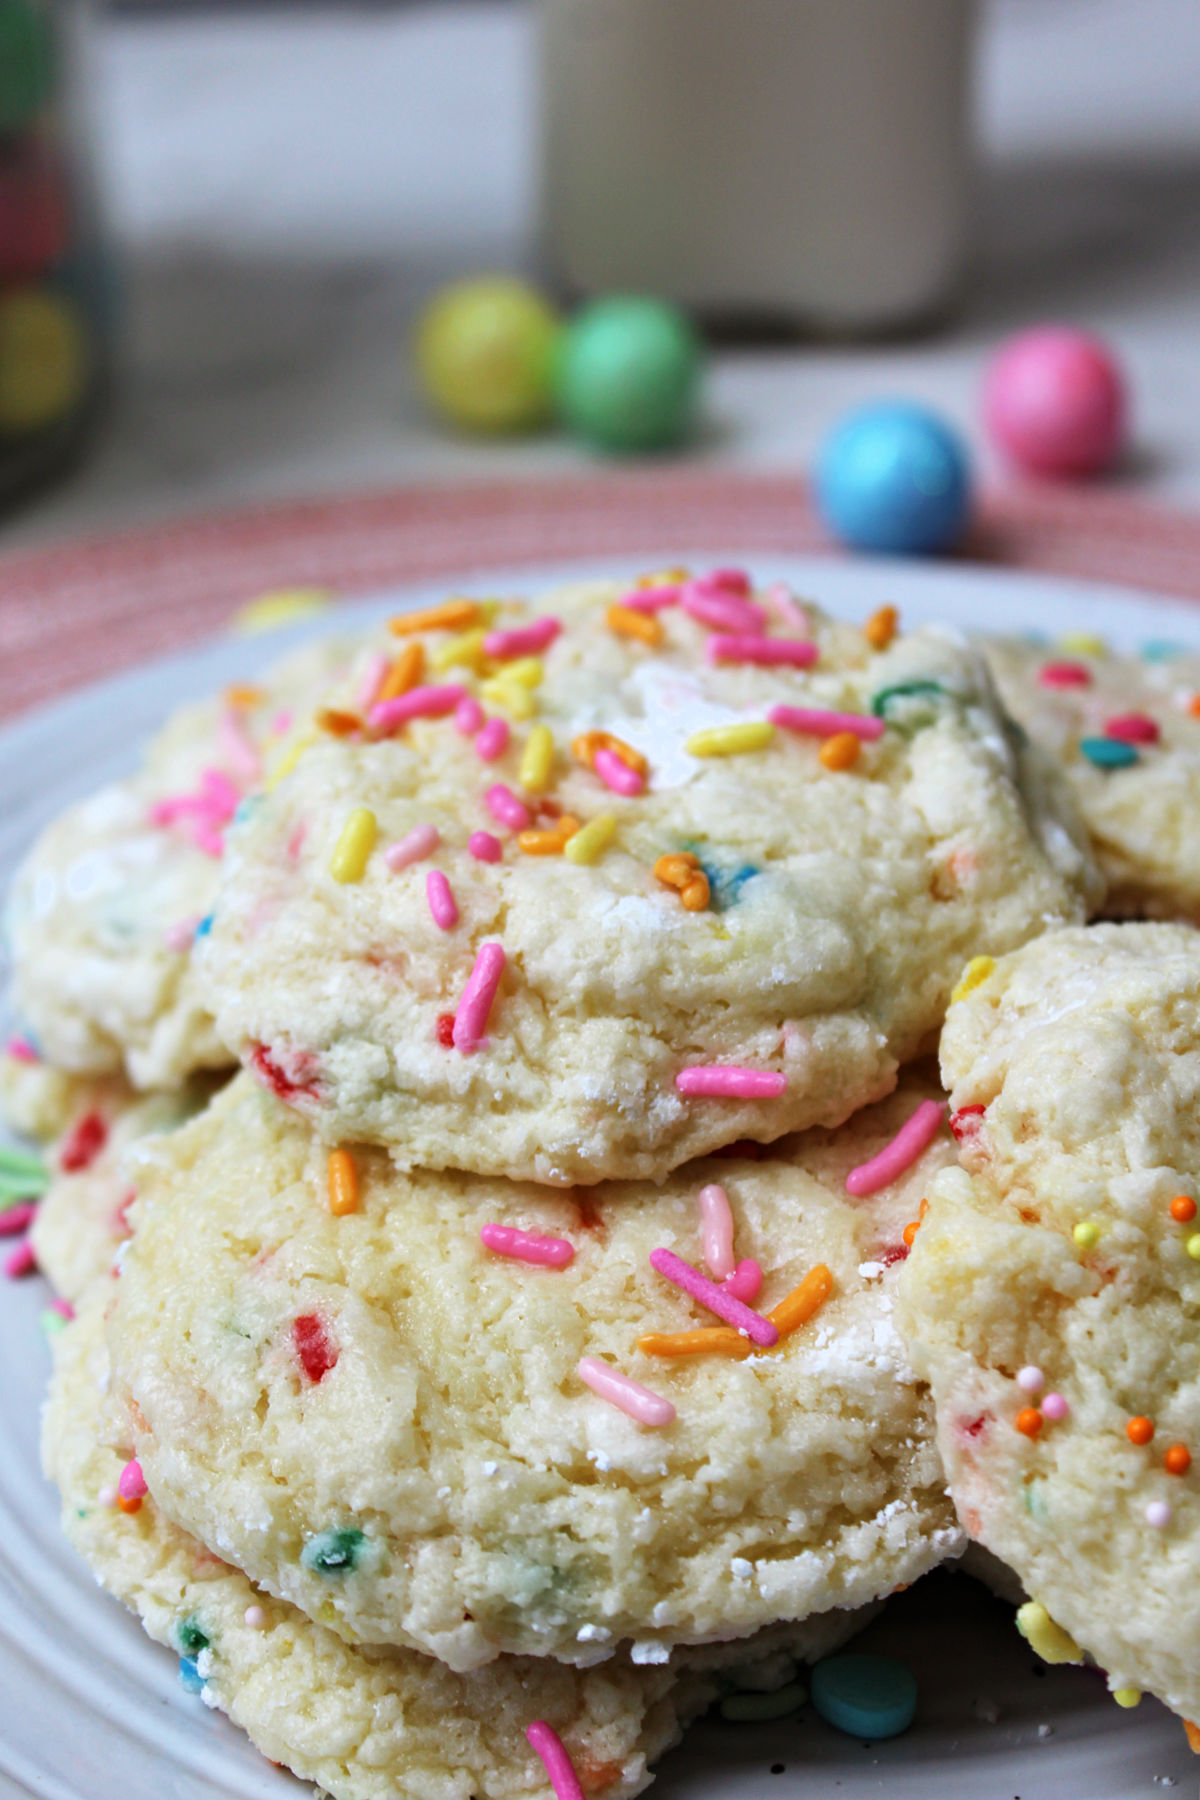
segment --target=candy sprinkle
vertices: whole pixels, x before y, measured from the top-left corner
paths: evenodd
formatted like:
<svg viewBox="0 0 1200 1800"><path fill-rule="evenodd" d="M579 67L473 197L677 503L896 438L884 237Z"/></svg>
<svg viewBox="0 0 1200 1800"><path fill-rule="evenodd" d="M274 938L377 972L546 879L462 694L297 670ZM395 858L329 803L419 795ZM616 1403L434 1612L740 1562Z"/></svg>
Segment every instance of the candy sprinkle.
<svg viewBox="0 0 1200 1800"><path fill-rule="evenodd" d="M1105 725L1105 737L1134 744L1153 744L1159 741L1161 733L1158 723L1146 714L1130 713L1110 718Z"/></svg>
<svg viewBox="0 0 1200 1800"><path fill-rule="evenodd" d="M454 712L466 695L466 690L459 684L417 686L399 696L376 703L370 710L367 717L368 728L377 736L387 736L414 719L443 717Z"/></svg>
<svg viewBox="0 0 1200 1800"><path fill-rule="evenodd" d="M1188 1473L1192 1462L1190 1451L1184 1444L1172 1444L1163 1455L1163 1466L1167 1473L1176 1476L1182 1476Z"/></svg>
<svg viewBox="0 0 1200 1800"><path fill-rule="evenodd" d="M523 749L519 769L520 786L527 792L535 794L543 792L549 783L555 752L554 738L548 726L540 724L531 728Z"/></svg>
<svg viewBox="0 0 1200 1800"><path fill-rule="evenodd" d="M699 1190L698 1201L701 1220L701 1239L704 1258L712 1276L717 1280L723 1280L734 1273L736 1265L733 1246L734 1222L726 1190L718 1184L710 1184Z"/></svg>
<svg viewBox="0 0 1200 1800"><path fill-rule="evenodd" d="M702 580L686 584L681 593L680 603L684 611L700 623L717 631L739 635L762 634L766 630L767 618L763 608L730 592L714 588L711 582Z"/></svg>
<svg viewBox="0 0 1200 1800"><path fill-rule="evenodd" d="M32 1244L26 1239L8 1254L1 1265L4 1275L11 1279L20 1279L36 1272L37 1266Z"/></svg>
<svg viewBox="0 0 1200 1800"><path fill-rule="evenodd" d="M336 1217L346 1216L357 1211L359 1203L359 1190L357 1169L351 1152L344 1148L336 1148L330 1152L328 1160L328 1185L329 1211Z"/></svg>
<svg viewBox="0 0 1200 1800"><path fill-rule="evenodd" d="M1054 1620L1045 1606L1035 1601L1029 1601L1018 1608L1015 1617L1017 1629L1040 1658L1050 1664L1068 1663L1077 1664L1083 1662L1083 1653L1069 1633Z"/></svg>
<svg viewBox="0 0 1200 1800"><path fill-rule="evenodd" d="M1154 1528L1162 1530L1169 1526L1172 1516L1172 1508L1164 1501L1153 1501L1146 1506L1144 1515L1147 1523Z"/></svg>
<svg viewBox="0 0 1200 1800"><path fill-rule="evenodd" d="M1045 1418L1053 1423L1057 1423L1066 1418L1069 1412L1069 1405L1065 1398L1060 1394L1053 1392L1046 1395L1042 1403L1041 1409Z"/></svg>
<svg viewBox="0 0 1200 1800"><path fill-rule="evenodd" d="M1114 770L1131 766L1139 761L1139 754L1133 744L1106 737L1089 737L1080 739L1079 746L1080 753L1097 768Z"/></svg>
<svg viewBox="0 0 1200 1800"><path fill-rule="evenodd" d="M487 1223L480 1228L480 1238L484 1248L496 1254L536 1266L560 1269L570 1263L575 1253L574 1246L564 1239L548 1235L529 1233L497 1223Z"/></svg>
<svg viewBox="0 0 1200 1800"><path fill-rule="evenodd" d="M529 1726L526 1733L527 1739L545 1766L548 1778L557 1800L585 1800L580 1782L561 1739L547 1723L539 1720Z"/></svg>
<svg viewBox="0 0 1200 1800"><path fill-rule="evenodd" d="M648 762L641 753L621 739L607 732L593 730L577 735L572 741L572 751L576 758L586 766L592 769L597 752L602 749L610 751L639 775L645 777L648 772Z"/></svg>
<svg viewBox="0 0 1200 1800"><path fill-rule="evenodd" d="M676 1090L687 1097L712 1097L744 1099L770 1099L779 1097L787 1090L788 1080L783 1073L732 1066L694 1065L677 1073L675 1080Z"/></svg>
<svg viewBox="0 0 1200 1800"><path fill-rule="evenodd" d="M1044 1420L1043 1414L1038 1408L1028 1407L1020 1410L1016 1416L1014 1423L1015 1429L1020 1433L1030 1438L1036 1437L1042 1431Z"/></svg>
<svg viewBox="0 0 1200 1800"><path fill-rule="evenodd" d="M492 718L485 723L476 736L474 746L477 755L483 762L495 762L507 751L511 734L510 727L507 721L497 718Z"/></svg>
<svg viewBox="0 0 1200 1800"><path fill-rule="evenodd" d="M1135 1708L1140 1704L1142 1697L1142 1691L1135 1687L1126 1686L1111 1690L1112 1698L1117 1705L1125 1709Z"/></svg>
<svg viewBox="0 0 1200 1800"><path fill-rule="evenodd" d="M709 906L711 885L694 852L665 853L656 860L653 871L656 879L665 886L678 892L684 908L690 911L701 911Z"/></svg>
<svg viewBox="0 0 1200 1800"><path fill-rule="evenodd" d="M398 872L431 854L437 847L440 841L440 835L436 827L428 823L422 823L414 827L402 838L388 847L383 853L384 862L392 872Z"/></svg>
<svg viewBox="0 0 1200 1800"><path fill-rule="evenodd" d="M728 1327L715 1327L675 1333L648 1334L638 1339L638 1348L645 1354L673 1357L704 1353L716 1353L741 1357L751 1354L754 1347L741 1333ZM767 1313L766 1317L776 1328L782 1341L809 1321L831 1295L834 1285L832 1273L825 1264L817 1264L789 1294Z"/></svg>
<svg viewBox="0 0 1200 1800"><path fill-rule="evenodd" d="M117 1484L119 1497L128 1500L142 1500L149 1491L140 1463L137 1459L132 1459L123 1466Z"/></svg>
<svg viewBox="0 0 1200 1800"><path fill-rule="evenodd" d="M936 1135L946 1118L946 1106L927 1099L921 1103L889 1144L873 1158L851 1170L845 1181L846 1191L856 1197L869 1197L890 1184L914 1164Z"/></svg>
<svg viewBox="0 0 1200 1800"><path fill-rule="evenodd" d="M832 772L845 772L855 765L860 756L861 744L858 736L850 732L836 733L824 742L818 754L818 759L823 767Z"/></svg>
<svg viewBox="0 0 1200 1800"><path fill-rule="evenodd" d="M955 1004L964 999L991 976L995 967L995 960L987 954L970 959L951 994L951 1003Z"/></svg>
<svg viewBox="0 0 1200 1800"><path fill-rule="evenodd" d="M738 1262L735 1268L722 1282L722 1290L750 1307L758 1297L763 1285L763 1271L756 1260L749 1258Z"/></svg>
<svg viewBox="0 0 1200 1800"><path fill-rule="evenodd" d="M455 729L463 736L474 736L484 725L485 715L479 702L473 695L466 695L457 704L454 714Z"/></svg>
<svg viewBox="0 0 1200 1800"><path fill-rule="evenodd" d="M430 653L430 665L435 672L442 673L454 667L466 667L479 675L487 660L485 648L486 628L477 625L446 640Z"/></svg>
<svg viewBox="0 0 1200 1800"><path fill-rule="evenodd" d="M502 946L495 942L487 942L480 946L474 965L455 1014L452 1039L453 1047L465 1054L470 1054L482 1047L490 1014L506 964L506 955Z"/></svg>
<svg viewBox="0 0 1200 1800"><path fill-rule="evenodd" d="M425 660L424 646L419 642L413 642L404 646L386 669L373 696L362 703L369 711L372 704L399 697L415 688L421 681L424 672Z"/></svg>
<svg viewBox="0 0 1200 1800"><path fill-rule="evenodd" d="M330 864L330 873L333 879L342 884L356 883L362 878L377 837L377 821L374 812L365 807L358 807L351 812L338 839Z"/></svg>
<svg viewBox="0 0 1200 1800"><path fill-rule="evenodd" d="M782 728L802 735L829 737L848 732L866 741L872 741L882 737L885 729L884 720L872 716L822 709L775 705L768 713L768 721Z"/></svg>
<svg viewBox="0 0 1200 1800"><path fill-rule="evenodd" d="M469 854L476 860L487 863L498 863L502 856L502 846L499 840L490 832L479 830L470 835L467 846Z"/></svg>
<svg viewBox="0 0 1200 1800"><path fill-rule="evenodd" d="M863 633L871 647L877 651L881 651L887 648L895 637L899 621L898 609L891 605L878 608L864 624Z"/></svg>
<svg viewBox="0 0 1200 1800"><path fill-rule="evenodd" d="M532 815L528 807L503 783L494 783L487 791L484 797L488 809L499 823L515 831L525 831L532 825Z"/></svg>
<svg viewBox="0 0 1200 1800"><path fill-rule="evenodd" d="M1039 670L1037 679L1041 685L1060 688L1090 686L1093 678L1090 669L1080 662L1060 660L1046 663Z"/></svg>
<svg viewBox="0 0 1200 1800"><path fill-rule="evenodd" d="M607 608L605 616L606 625L616 635L637 640L651 648L657 648L663 641L663 627L661 622L654 614L615 603Z"/></svg>
<svg viewBox="0 0 1200 1800"><path fill-rule="evenodd" d="M610 1365L594 1357L584 1357L578 1362L577 1371L582 1381L600 1397L643 1425L657 1427L669 1425L676 1417L675 1407L664 1398L655 1394Z"/></svg>
<svg viewBox="0 0 1200 1800"><path fill-rule="evenodd" d="M715 757L759 751L769 747L774 737L775 727L767 720L708 728L693 733L683 742L686 753L699 758Z"/></svg>
<svg viewBox="0 0 1200 1800"><path fill-rule="evenodd" d="M771 1348L780 1339L778 1328L732 1295L727 1288L708 1280L689 1264L666 1248L660 1247L652 1251L649 1260L655 1271L687 1293L692 1298L739 1331L745 1331L751 1341L765 1348Z"/></svg>
<svg viewBox="0 0 1200 1800"><path fill-rule="evenodd" d="M568 839L563 848L564 858L577 865L590 865L596 861L613 840L617 830L618 822L614 814L607 813L599 815L583 826Z"/></svg>
<svg viewBox="0 0 1200 1800"><path fill-rule="evenodd" d="M580 821L572 815L564 813L556 820L551 828L520 831L517 844L523 853L533 855L553 855L564 854L567 843L580 829Z"/></svg>
<svg viewBox="0 0 1200 1800"><path fill-rule="evenodd" d="M1016 1378L1016 1384L1025 1393L1034 1395L1040 1392L1045 1384L1045 1378L1041 1369L1033 1365L1027 1365L1018 1371Z"/></svg>
<svg viewBox="0 0 1200 1800"><path fill-rule="evenodd" d="M596 750L592 764L594 772L610 790L623 797L635 797L643 793L645 786L644 778L615 751L603 747Z"/></svg>
<svg viewBox="0 0 1200 1800"><path fill-rule="evenodd" d="M1082 1221L1074 1226L1072 1233L1073 1240L1079 1249L1086 1251L1092 1250L1098 1243L1101 1235L1100 1226L1093 1221Z"/></svg>
<svg viewBox="0 0 1200 1800"><path fill-rule="evenodd" d="M449 600L438 606L399 615L388 621L390 631L396 636L409 636L428 630L462 630L479 623L481 611L478 602L464 598Z"/></svg>
<svg viewBox="0 0 1200 1800"><path fill-rule="evenodd" d="M554 616L547 616L520 627L489 632L482 641L486 655L494 660L505 661L537 655L547 649L561 633L563 628L561 621Z"/></svg>
<svg viewBox="0 0 1200 1800"><path fill-rule="evenodd" d="M1178 1223L1189 1223L1196 1217L1197 1205L1194 1199L1186 1195L1178 1195L1171 1201L1169 1209L1171 1217Z"/></svg>
<svg viewBox="0 0 1200 1800"><path fill-rule="evenodd" d="M1189 1257L1193 1260L1200 1261L1200 1232L1189 1237L1186 1242L1186 1250Z"/></svg>
<svg viewBox="0 0 1200 1800"><path fill-rule="evenodd" d="M447 878L442 871L435 869L426 874L426 895L430 913L436 926L443 931L451 930L459 921L459 911Z"/></svg>
<svg viewBox="0 0 1200 1800"><path fill-rule="evenodd" d="M1125 1428L1127 1437L1132 1444L1141 1447L1149 1444L1153 1438L1155 1431L1154 1423L1146 1416L1136 1416L1129 1419Z"/></svg>
<svg viewBox="0 0 1200 1800"><path fill-rule="evenodd" d="M819 647L810 640L772 638L752 633L714 634L708 641L706 652L710 664L728 663L806 668L818 661Z"/></svg>

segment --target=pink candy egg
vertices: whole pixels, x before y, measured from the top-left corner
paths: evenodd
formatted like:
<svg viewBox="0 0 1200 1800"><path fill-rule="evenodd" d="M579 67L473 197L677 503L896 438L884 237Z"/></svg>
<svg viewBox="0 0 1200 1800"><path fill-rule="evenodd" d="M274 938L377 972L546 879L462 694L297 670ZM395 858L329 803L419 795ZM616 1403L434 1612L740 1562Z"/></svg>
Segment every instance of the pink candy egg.
<svg viewBox="0 0 1200 1800"><path fill-rule="evenodd" d="M1070 327L1038 326L1009 339L996 354L986 374L983 396L984 423L990 436L1014 463L1033 474L1060 476L1087 475L1109 466L1122 446L1126 419L1126 395L1122 375L1111 352L1096 337Z"/></svg>

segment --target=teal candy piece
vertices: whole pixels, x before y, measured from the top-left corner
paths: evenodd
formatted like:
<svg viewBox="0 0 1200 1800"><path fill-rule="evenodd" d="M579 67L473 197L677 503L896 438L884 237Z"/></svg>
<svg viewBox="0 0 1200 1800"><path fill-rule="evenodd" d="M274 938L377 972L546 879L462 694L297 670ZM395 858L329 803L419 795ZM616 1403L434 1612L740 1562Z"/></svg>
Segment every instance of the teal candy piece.
<svg viewBox="0 0 1200 1800"><path fill-rule="evenodd" d="M355 1528L323 1532L310 1539L303 1547L300 1560L305 1567L328 1578L338 1578L353 1571L361 1559L366 1543L365 1533Z"/></svg>
<svg viewBox="0 0 1200 1800"><path fill-rule="evenodd" d="M1083 756L1096 767L1115 770L1131 766L1139 760L1137 749L1132 744L1112 738L1085 738L1080 740L1079 749Z"/></svg>
<svg viewBox="0 0 1200 1800"><path fill-rule="evenodd" d="M175 1630L176 1646L185 1657L194 1658L202 1650L210 1646L210 1638L202 1628L195 1614L190 1614L180 1621Z"/></svg>
<svg viewBox="0 0 1200 1800"><path fill-rule="evenodd" d="M702 356L699 338L686 316L672 304L645 297L616 295L586 305L563 331L556 364L556 399L561 416L570 429L599 448L617 453L658 450L679 442L692 422L698 390Z"/></svg>
<svg viewBox="0 0 1200 1800"><path fill-rule="evenodd" d="M31 123L50 98L54 79L54 59L50 20L45 6L29 4L29 0L0 0L0 131L11 132L21 130Z"/></svg>
<svg viewBox="0 0 1200 1800"><path fill-rule="evenodd" d="M726 1696L720 1703L719 1712L722 1719L739 1723L766 1722L786 1717L800 1709L807 1699L807 1692L801 1683L793 1682L771 1692L744 1692Z"/></svg>
<svg viewBox="0 0 1200 1800"><path fill-rule="evenodd" d="M192 1657L186 1656L180 1658L178 1674L182 1686L190 1693L200 1693L204 1686L204 1681L199 1672L196 1660Z"/></svg>
<svg viewBox="0 0 1200 1800"><path fill-rule="evenodd" d="M913 1723L917 1701L917 1682L908 1667L888 1656L850 1653L825 1658L812 1670L811 1687L812 1702L819 1715L829 1724L851 1736L868 1739L883 1739L898 1735Z"/></svg>
<svg viewBox="0 0 1200 1800"><path fill-rule="evenodd" d="M931 679L914 679L909 681L891 685L877 692L871 702L871 711L877 717L892 723L890 715L898 702L926 699L936 702L945 697L945 690L940 683Z"/></svg>
<svg viewBox="0 0 1200 1800"><path fill-rule="evenodd" d="M1185 653L1185 646L1177 641L1165 639L1152 639L1144 642L1141 647L1141 655L1144 660L1155 662L1171 660Z"/></svg>

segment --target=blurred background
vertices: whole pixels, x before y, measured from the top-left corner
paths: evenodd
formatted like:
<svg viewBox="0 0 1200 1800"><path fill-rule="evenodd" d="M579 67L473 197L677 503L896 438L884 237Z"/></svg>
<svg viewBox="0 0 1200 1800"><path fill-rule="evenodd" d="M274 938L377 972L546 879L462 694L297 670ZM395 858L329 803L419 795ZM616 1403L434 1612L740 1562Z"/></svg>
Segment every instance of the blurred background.
<svg viewBox="0 0 1200 1800"><path fill-rule="evenodd" d="M1012 332L1051 320L1098 335L1120 365L1129 398L1129 437L1106 477L1117 491L1200 505L1200 5L1186 0L788 0L466 0L368 5L41 4L63 42L54 131L70 142L74 184L66 287L98 335L96 421L81 459L5 513L0 548L259 501L419 482L525 479L607 468L614 451L586 429L479 434L438 409L416 367L412 333L444 284L497 271L525 277L567 312L592 295L633 290L680 302L705 333L703 383L695 415L655 455L710 469L803 471L846 409L888 395L929 405L962 437L987 481L1012 474L980 410L987 361ZM70 392L56 320L22 315L8 333L0 309L0 361L23 351ZM17 41L0 15L0 89ZM49 460L66 465L76 441L69 432Z"/></svg>

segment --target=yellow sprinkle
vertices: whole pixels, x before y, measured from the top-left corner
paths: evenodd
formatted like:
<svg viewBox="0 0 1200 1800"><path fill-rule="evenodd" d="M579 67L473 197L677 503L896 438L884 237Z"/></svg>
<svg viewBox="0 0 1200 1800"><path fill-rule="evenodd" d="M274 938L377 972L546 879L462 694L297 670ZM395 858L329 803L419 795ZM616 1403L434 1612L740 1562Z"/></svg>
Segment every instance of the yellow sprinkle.
<svg viewBox="0 0 1200 1800"><path fill-rule="evenodd" d="M356 882L361 879L377 837L377 821L374 813L369 808L359 807L351 812L341 832L331 860L330 873L336 881L346 884Z"/></svg>
<svg viewBox="0 0 1200 1800"><path fill-rule="evenodd" d="M775 728L769 721L753 721L744 723L711 728L695 732L684 743L685 752L697 757L714 757L766 749L774 740Z"/></svg>
<svg viewBox="0 0 1200 1800"><path fill-rule="evenodd" d="M1194 1260L1200 1261L1200 1234L1194 1234L1187 1239L1186 1244L1187 1255Z"/></svg>
<svg viewBox="0 0 1200 1800"><path fill-rule="evenodd" d="M359 1198L357 1170L351 1153L347 1149L339 1148L330 1152L328 1163L328 1187L330 1212L336 1216L344 1216L357 1211Z"/></svg>
<svg viewBox="0 0 1200 1800"><path fill-rule="evenodd" d="M595 862L613 840L618 825L615 814L605 813L593 818L567 841L563 853L567 860L578 865L589 865Z"/></svg>
<svg viewBox="0 0 1200 1800"><path fill-rule="evenodd" d="M303 733L296 737L282 750L278 759L267 774L264 785L266 791L271 792L294 770L304 752L317 741L316 734L310 731Z"/></svg>
<svg viewBox="0 0 1200 1800"><path fill-rule="evenodd" d="M1111 1690L1113 1700L1118 1706L1128 1709L1138 1706L1142 1698L1142 1690L1135 1687L1122 1687Z"/></svg>
<svg viewBox="0 0 1200 1800"><path fill-rule="evenodd" d="M458 634L432 652L429 659L432 669L439 673L456 666L467 667L480 674L487 659L484 649L484 640L487 635L487 627L482 625Z"/></svg>
<svg viewBox="0 0 1200 1800"><path fill-rule="evenodd" d="M1084 1221L1075 1225L1072 1235L1075 1243L1079 1248L1086 1251L1094 1248L1100 1239L1101 1233L1099 1225L1091 1221Z"/></svg>
<svg viewBox="0 0 1200 1800"><path fill-rule="evenodd" d="M958 983L953 990L951 996L951 1003L958 1003L989 978L995 967L994 959L990 956L982 955L973 958L969 961Z"/></svg>
<svg viewBox="0 0 1200 1800"><path fill-rule="evenodd" d="M231 684L224 690L224 700L230 708L240 709L254 708L262 705L266 697L261 688L246 684Z"/></svg>
<svg viewBox="0 0 1200 1800"><path fill-rule="evenodd" d="M536 688L542 684L544 673L542 658L535 656L526 656L504 664L502 673L498 678L507 682L514 682L529 688Z"/></svg>
<svg viewBox="0 0 1200 1800"><path fill-rule="evenodd" d="M1021 1605L1016 1614L1017 1629L1039 1656L1048 1663L1079 1663L1083 1661L1083 1653L1070 1635L1054 1621L1045 1606L1034 1600Z"/></svg>
<svg viewBox="0 0 1200 1800"><path fill-rule="evenodd" d="M230 621L230 630L238 635L254 635L274 630L327 609L334 596L330 589L297 587L270 591L259 596L238 610Z"/></svg>
<svg viewBox="0 0 1200 1800"><path fill-rule="evenodd" d="M450 600L440 605L395 616L387 622L392 633L399 636L408 636L427 630L461 630L476 625L480 618L480 607L473 599L459 598Z"/></svg>
<svg viewBox="0 0 1200 1800"><path fill-rule="evenodd" d="M549 727L539 723L531 729L523 750L519 767L519 780L521 787L529 793L542 793L548 785L555 753L554 739Z"/></svg>
<svg viewBox="0 0 1200 1800"><path fill-rule="evenodd" d="M1058 648L1075 654L1091 656L1099 658L1107 655L1108 649L1106 641L1097 635L1084 633L1069 633L1058 639Z"/></svg>
<svg viewBox="0 0 1200 1800"><path fill-rule="evenodd" d="M531 689L518 682L511 682L501 676L481 683L480 697L490 705L498 708L514 721L524 721L534 716L538 707Z"/></svg>
<svg viewBox="0 0 1200 1800"><path fill-rule="evenodd" d="M677 585L690 579L690 573L687 569L676 567L652 572L638 577L635 586L640 589Z"/></svg>

